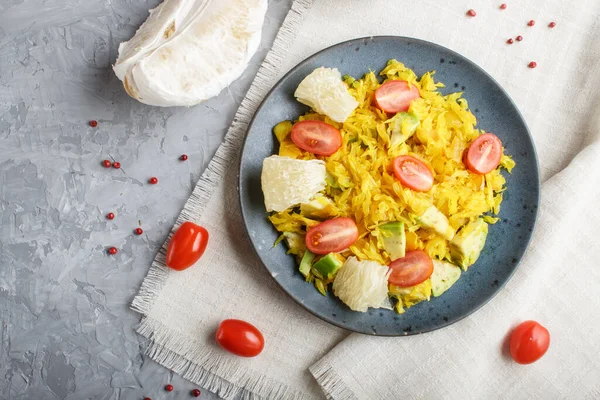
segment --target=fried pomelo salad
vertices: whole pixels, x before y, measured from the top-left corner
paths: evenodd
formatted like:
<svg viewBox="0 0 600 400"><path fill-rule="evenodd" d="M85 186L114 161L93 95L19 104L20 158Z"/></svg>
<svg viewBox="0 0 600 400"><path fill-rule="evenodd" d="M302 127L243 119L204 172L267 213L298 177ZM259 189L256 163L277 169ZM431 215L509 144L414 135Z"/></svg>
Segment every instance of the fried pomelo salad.
<svg viewBox="0 0 600 400"><path fill-rule="evenodd" d="M420 77L400 62L391 59L378 76L372 71L357 79L347 75L342 77L338 69L318 68L303 80L295 94L299 101L310 106L312 110L293 121L281 121L273 130L279 144L279 153L264 160L261 181L269 220L281 235L275 244L284 241L288 247L288 253L296 257L301 275L324 296L330 290L352 310L364 312L370 308L393 308L400 313L414 304L442 295L460 278L461 273L476 262L485 244L489 226L497 222L506 182L501 170L511 171L516 164L504 151L499 137L476 128L476 120L461 92L444 95L438 90L445 85L434 80L434 71Z"/></svg>

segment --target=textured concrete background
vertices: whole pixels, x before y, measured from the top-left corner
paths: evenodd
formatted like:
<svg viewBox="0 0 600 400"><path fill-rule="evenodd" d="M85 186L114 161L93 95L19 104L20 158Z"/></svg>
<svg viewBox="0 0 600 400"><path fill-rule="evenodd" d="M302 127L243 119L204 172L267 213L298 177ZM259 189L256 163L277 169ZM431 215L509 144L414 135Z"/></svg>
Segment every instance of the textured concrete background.
<svg viewBox="0 0 600 400"><path fill-rule="evenodd" d="M157 399L191 398L189 391L195 387L143 356L144 342L133 332L140 316L127 309L153 259L194 185L217 148L275 34L292 0L271 0L261 47L243 76L215 99L193 108L153 108L129 99L109 66L115 61L118 42L129 39L159 0L0 0L0 317L0 399L142 399L145 395ZM104 159L120 160L123 169L104 169L99 163ZM105 250L112 245L120 249L116 256L108 256ZM168 394L161 388L171 381L176 390ZM141 224L145 234L137 236L131 231ZM159 178L159 185L146 184L151 175ZM88 120L99 120L98 128L88 127ZM183 152L190 156L187 162L177 160ZM117 217L108 222L105 214L112 211ZM203 390L203 399L216 398Z"/></svg>

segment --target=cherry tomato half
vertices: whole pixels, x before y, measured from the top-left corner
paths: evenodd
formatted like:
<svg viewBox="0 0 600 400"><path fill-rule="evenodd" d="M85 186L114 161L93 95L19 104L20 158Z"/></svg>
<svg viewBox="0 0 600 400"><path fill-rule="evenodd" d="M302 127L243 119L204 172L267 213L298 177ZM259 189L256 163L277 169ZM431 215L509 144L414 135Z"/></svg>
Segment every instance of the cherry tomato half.
<svg viewBox="0 0 600 400"><path fill-rule="evenodd" d="M550 335L548 330L536 321L528 320L517 326L511 335L510 342L510 352L513 359L520 364L529 364L535 362L543 356L549 348L550 342Z"/></svg>
<svg viewBox="0 0 600 400"><path fill-rule="evenodd" d="M216 333L216 341L222 348L236 355L244 357L254 357L261 353L264 347L264 339L262 334L256 327L249 323L241 320L233 319L228 319L221 322Z"/></svg>
<svg viewBox="0 0 600 400"><path fill-rule="evenodd" d="M491 133L487 133L478 137L472 142L467 151L465 158L465 164L470 171L477 174L486 174L496 169L500 162L502 155L502 144L499 138L495 135Z"/></svg>
<svg viewBox="0 0 600 400"><path fill-rule="evenodd" d="M414 286L423 282L430 277L434 269L432 259L422 250L414 250L406 253L405 257L393 261L389 266L392 271L388 279L389 283L393 284L400 287L409 287Z"/></svg>
<svg viewBox="0 0 600 400"><path fill-rule="evenodd" d="M359 233L358 228L353 220L349 218L341 217L326 221L309 229L305 239L307 248L313 253L322 255L334 252L339 252L346 249L350 246L355 243L358 238Z"/></svg>
<svg viewBox="0 0 600 400"><path fill-rule="evenodd" d="M431 170L423 161L411 156L399 156L394 159L393 164L394 172L397 179L405 186L413 190L421 192L426 192L432 189L434 178Z"/></svg>
<svg viewBox="0 0 600 400"><path fill-rule="evenodd" d="M291 135L291 139L297 147L313 154L324 156L329 156L335 153L342 145L342 139L340 131L332 126L322 121L310 120L297 122L292 128Z"/></svg>
<svg viewBox="0 0 600 400"><path fill-rule="evenodd" d="M408 110L412 101L420 97L419 89L414 85L409 85L408 82L401 80L392 80L384 83L376 90L374 98L376 107L387 113L394 113L403 112Z"/></svg>
<svg viewBox="0 0 600 400"><path fill-rule="evenodd" d="M198 261L203 254L206 248L209 236L206 229L186 220L179 228L172 237L167 249L166 260L166 265L171 268L178 271L187 269Z"/></svg>

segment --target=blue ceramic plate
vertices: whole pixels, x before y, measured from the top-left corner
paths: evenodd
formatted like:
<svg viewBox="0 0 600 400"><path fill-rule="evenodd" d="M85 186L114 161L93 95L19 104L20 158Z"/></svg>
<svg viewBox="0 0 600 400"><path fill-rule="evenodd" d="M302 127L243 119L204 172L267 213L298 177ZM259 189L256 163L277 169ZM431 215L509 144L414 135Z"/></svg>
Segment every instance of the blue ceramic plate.
<svg viewBox="0 0 600 400"><path fill-rule="evenodd" d="M540 190L537 159L532 139L523 118L505 91L482 69L464 57L448 49L425 41L402 37L374 37L353 40L332 46L304 60L279 81L267 96L257 111L250 125L242 151L239 178L239 189L242 213L249 236L258 256L279 285L297 302L309 311L326 321L346 329L367 334L391 336L423 333L444 327L461 319L478 309L493 297L513 274L529 243L536 220ZM353 312L331 293L326 297L319 294L312 284L305 283L292 256L286 255L286 245L271 247L279 235L267 219L260 182L263 159L275 153L278 146L271 129L282 120L294 120L309 109L294 99L293 94L301 80L316 68L323 66L337 68L344 74L360 77L370 70L380 71L392 57L413 69L419 77L427 71L436 70L435 80L445 83L444 93L462 91L477 119L479 127L500 137L508 154L513 156L517 164L511 175L506 173L507 187L499 216L502 220L490 227L486 245L478 261L442 296L414 306L401 315L389 310L371 309L367 313Z"/></svg>

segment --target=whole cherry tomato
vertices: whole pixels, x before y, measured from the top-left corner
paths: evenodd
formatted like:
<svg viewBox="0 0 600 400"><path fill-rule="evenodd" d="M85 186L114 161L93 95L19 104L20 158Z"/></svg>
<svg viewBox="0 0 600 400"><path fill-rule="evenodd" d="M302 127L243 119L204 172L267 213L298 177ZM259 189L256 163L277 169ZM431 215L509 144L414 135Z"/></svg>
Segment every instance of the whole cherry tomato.
<svg viewBox="0 0 600 400"><path fill-rule="evenodd" d="M168 246L166 258L166 265L171 268L179 271L187 269L198 261L203 254L206 248L209 236L207 229L188 221L183 223L173 236Z"/></svg>
<svg viewBox="0 0 600 400"><path fill-rule="evenodd" d="M510 342L510 352L513 359L520 364L529 364L534 362L541 358L549 348L550 342L550 335L547 329L536 321L529 320L524 322L517 326L511 335Z"/></svg>
<svg viewBox="0 0 600 400"><path fill-rule="evenodd" d="M249 323L241 320L233 319L228 319L221 322L216 333L216 341L222 348L236 355L244 357L254 357L261 353L264 347L264 339L262 334L256 327Z"/></svg>

